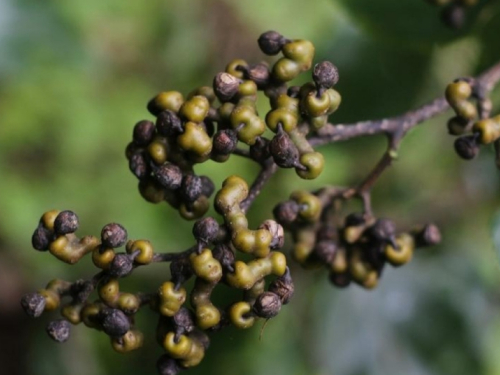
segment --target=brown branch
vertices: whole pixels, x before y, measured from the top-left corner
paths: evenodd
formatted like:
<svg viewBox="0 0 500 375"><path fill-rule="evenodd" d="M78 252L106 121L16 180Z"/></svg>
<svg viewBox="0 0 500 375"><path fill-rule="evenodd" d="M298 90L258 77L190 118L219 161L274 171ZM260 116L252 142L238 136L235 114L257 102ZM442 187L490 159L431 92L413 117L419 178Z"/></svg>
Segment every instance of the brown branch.
<svg viewBox="0 0 500 375"><path fill-rule="evenodd" d="M274 174L278 170L277 166L271 158L270 158L263 164L262 168L256 178L251 187L248 195L246 199L242 202L240 206L242 210L246 213L255 199L260 193L262 189L267 182Z"/></svg>
<svg viewBox="0 0 500 375"><path fill-rule="evenodd" d="M319 130L317 136L309 138L311 145L316 146L335 142L344 141L354 138L384 133L389 135L399 132L402 136L412 128L417 125L429 119L446 111L450 107L443 96L414 110L407 112L402 115L378 120L357 122L348 124L328 124ZM477 77L474 83L480 91L487 92L491 91L496 83L500 80L500 63L498 63Z"/></svg>
<svg viewBox="0 0 500 375"><path fill-rule="evenodd" d="M170 262L189 255L195 251L199 247L196 245L193 246L183 251L175 253L155 253L151 262Z"/></svg>

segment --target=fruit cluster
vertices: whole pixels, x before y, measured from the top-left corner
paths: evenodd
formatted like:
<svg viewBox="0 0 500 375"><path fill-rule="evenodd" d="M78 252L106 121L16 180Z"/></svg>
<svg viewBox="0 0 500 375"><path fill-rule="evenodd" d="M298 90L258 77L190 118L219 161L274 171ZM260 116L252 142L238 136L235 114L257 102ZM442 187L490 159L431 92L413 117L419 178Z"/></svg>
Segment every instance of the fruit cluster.
<svg viewBox="0 0 500 375"><path fill-rule="evenodd" d="M455 149L458 155L467 160L472 159L478 155L481 145L486 145L494 143L497 148L497 142L500 138L500 116L489 117L491 106L489 99L483 97L472 79L462 78L456 80L448 85L445 93L446 99L457 115L448 121L448 129L449 133L456 136L460 136L455 142Z"/></svg>
<svg viewBox="0 0 500 375"><path fill-rule="evenodd" d="M294 168L299 176L306 179L316 178L323 170L324 162L323 156L314 150L307 140L307 134L320 128L326 124L328 115L337 110L341 100L339 93L332 88L338 81L338 69L330 62L323 62L315 65L312 74L313 81L300 86L289 86L286 84L311 67L314 55L314 46L308 40L290 40L271 30L261 35L257 43L266 55L275 55L281 52L283 56L270 69L266 63L251 65L240 59L230 62L224 71L217 74L214 78L212 87L203 86L194 90L185 98L180 92L174 91L161 92L149 101L147 108L156 119L154 123L148 120L139 121L134 127L133 138L126 151L130 169L138 179L140 192L145 199L154 203L165 201L175 208L185 219L197 219L205 214L209 206L208 199L214 191L213 183L208 177L195 175L194 165L209 160L224 162L234 153L248 152L253 160L262 163L271 158L282 168ZM256 103L258 91L262 91L269 99L271 108L264 118L259 116ZM263 136L267 127L276 134L271 140ZM240 142L250 147L248 151L237 149Z"/></svg>
<svg viewBox="0 0 500 375"><path fill-rule="evenodd" d="M127 231L120 224L112 223L103 227L100 238L89 236L79 239L74 234L79 224L77 215L70 211L50 211L44 214L32 238L33 247L40 251L48 251L62 261L73 265L86 254L92 254L92 261L100 271L91 280L80 280L73 283L57 279L50 281L45 288L25 296L20 303L30 317L38 317L45 311L59 310L63 318L50 322L47 328L48 336L61 343L69 338L71 326L80 323L103 332L110 337L112 346L117 352L129 352L143 345L143 334L135 325L135 315L143 306L148 306L159 314L157 339L166 352L157 363L160 374L176 374L182 369L197 365L202 360L209 343L208 332L219 330L230 324L240 328L250 328L258 318L268 319L278 315L282 305L288 303L294 289L284 254L278 251L284 244L284 229L273 220L266 220L257 230L250 230L240 204L248 195L248 185L240 177L232 176L226 180L216 196L215 207L224 219L224 225L220 226L214 218L208 217L198 220L193 228L196 245L182 253L155 253L151 242L144 240L127 240ZM171 278L160 285L155 293L129 293L120 290L120 279L130 275L136 267L170 260ZM215 306L210 297L214 288L221 283L242 291L242 297L225 308ZM253 259L248 261L237 260L235 250L253 255ZM189 294L183 286L191 277L195 277L194 286ZM271 274L275 276L266 291L266 280ZM89 298L95 290L98 298L93 301ZM121 246L125 246L125 252L116 252ZM185 304L189 297L191 308Z"/></svg>
<svg viewBox="0 0 500 375"><path fill-rule="evenodd" d="M315 179L324 169L323 156L312 147L308 139L326 125L328 117L339 108L341 97L334 88L339 78L337 68L328 61L313 65L314 47L308 40L291 40L271 30L259 36L258 44L266 56L283 55L271 67L266 63L251 65L242 60L235 60L214 77L212 87L201 86L185 97L177 91L161 92L149 101L147 108L156 121L142 120L133 127L133 141L125 148L130 170L139 181L139 191L146 200L155 203L166 201L186 220L195 220L193 227L194 245L181 253L157 253L148 240L128 240L126 228L115 222L103 226L100 238L92 236L77 237L78 216L70 211L49 211L43 215L32 237L32 244L36 250L49 252L63 262L73 265L89 253L98 271L91 279L72 282L54 279L45 288L22 298L22 306L29 316L38 317L45 311L60 310L62 318L48 323L47 332L55 341L64 342L69 338L71 326L80 323L103 332L110 337L112 347L120 353L135 350L143 344L143 334L135 324L135 315L146 305L158 314L156 339L165 352L156 363L160 375L174 375L201 362L210 343L208 334L230 325L243 329L251 327L259 318L268 319L276 316L293 295L294 286L285 255L280 250L284 245L284 228L292 233L293 241L292 257L305 267L327 266L334 285L344 287L353 281L366 288L375 288L386 263L398 266L409 262L416 247L436 244L440 239L439 229L430 224L416 231L397 233L392 221L374 218L371 209L342 218L336 210L336 200L349 199L335 188L325 188L313 193L298 191L274 209L275 220L266 220L256 227L250 226L246 212L264 183L262 173L277 167L294 169L302 179ZM218 191L209 177L195 174L195 165L206 161L225 162L232 154L248 158L261 165L261 173L250 187L240 176L228 176ZM158 283L157 291L132 293L121 290L120 279L130 276L136 268L159 262L170 262L170 277ZM476 115L462 86L450 90L449 101L457 111L456 123L470 122ZM215 304L212 294L219 285L239 290L241 297L225 306ZM257 95L260 90L269 99L270 109L263 118L258 115ZM299 86L287 84L312 67L312 81ZM214 207L221 220L204 216L210 205L209 199L215 192ZM493 137L490 130L484 130L479 141ZM488 129L493 125L479 123L474 129ZM192 278L194 282L190 288L187 283Z"/></svg>
<svg viewBox="0 0 500 375"><path fill-rule="evenodd" d="M444 24L449 27L454 29L458 29L464 26L465 21L465 17L466 9L475 6L480 0L426 0L430 3L437 6L442 7L441 14L441 18Z"/></svg>
<svg viewBox="0 0 500 375"><path fill-rule="evenodd" d="M441 238L439 230L435 225L429 224L413 231L397 233L395 224L389 219L378 219L367 213L351 213L342 220L332 207L332 199L336 192L323 189L313 194L305 191L295 191L289 199L277 205L274 210L274 216L292 236L293 242L292 257L305 268L314 268L327 267L331 282L338 287L346 287L353 281L365 288L370 289L376 287L386 263L396 267L406 264L410 261L416 247L430 246L439 243Z"/></svg>

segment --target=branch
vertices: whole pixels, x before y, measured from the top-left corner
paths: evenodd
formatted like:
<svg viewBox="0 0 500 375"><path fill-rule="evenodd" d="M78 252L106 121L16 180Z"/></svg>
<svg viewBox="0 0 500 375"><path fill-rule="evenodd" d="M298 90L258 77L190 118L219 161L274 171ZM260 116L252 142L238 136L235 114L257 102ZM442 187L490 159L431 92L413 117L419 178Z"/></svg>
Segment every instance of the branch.
<svg viewBox="0 0 500 375"><path fill-rule="evenodd" d="M422 106L418 109L407 112L402 115L378 120L370 120L347 124L328 124L318 131L318 135L309 139L311 145L316 146L341 141L345 141L354 138L382 133L389 134L393 134L400 133L402 137L413 127L425 121L446 111L450 107L444 97L440 97L427 104ZM484 72L475 79L476 91L490 92L500 79L500 63L498 63Z"/></svg>
<svg viewBox="0 0 500 375"><path fill-rule="evenodd" d="M272 158L269 158L263 165L262 169L257 176L250 189L249 193L247 197L241 204L241 209L246 213L255 199L260 193L262 189L267 182L274 174L278 169Z"/></svg>

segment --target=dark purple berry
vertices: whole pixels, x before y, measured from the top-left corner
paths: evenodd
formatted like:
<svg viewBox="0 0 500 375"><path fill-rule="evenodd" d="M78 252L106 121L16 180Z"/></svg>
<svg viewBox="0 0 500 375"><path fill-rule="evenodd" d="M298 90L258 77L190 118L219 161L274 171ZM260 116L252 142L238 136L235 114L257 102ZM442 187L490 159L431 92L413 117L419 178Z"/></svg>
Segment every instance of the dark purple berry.
<svg viewBox="0 0 500 375"><path fill-rule="evenodd" d="M238 143L237 134L233 129L225 129L219 131L214 135L213 140L213 153L221 155L228 155L232 153L236 148Z"/></svg>
<svg viewBox="0 0 500 375"><path fill-rule="evenodd" d="M107 309L102 311L102 319L101 324L103 331L107 334L112 337L122 337L130 328L130 322L128 318L123 311L116 309Z"/></svg>
<svg viewBox="0 0 500 375"><path fill-rule="evenodd" d="M44 297L38 293L31 293L23 296L21 300L21 305L26 314L32 318L36 318L40 316L44 311L46 302Z"/></svg>
<svg viewBox="0 0 500 375"><path fill-rule="evenodd" d="M315 65L312 73L313 79L317 86L328 89L332 87L337 84L339 79L339 75L337 67L327 60L322 62Z"/></svg>
<svg viewBox="0 0 500 375"><path fill-rule="evenodd" d="M150 121L144 120L139 122L134 126L133 133L133 139L135 144L142 147L147 146L152 140L155 134L155 125Z"/></svg>
<svg viewBox="0 0 500 375"><path fill-rule="evenodd" d="M108 270L108 274L113 277L124 277L130 274L133 269L133 261L132 257L128 254L117 254L113 259Z"/></svg>
<svg viewBox="0 0 500 375"><path fill-rule="evenodd" d="M264 54L269 55L274 55L278 54L281 50L282 46L286 43L286 39L282 35L275 31L268 31L260 35L258 42L260 48Z"/></svg>
<svg viewBox="0 0 500 375"><path fill-rule="evenodd" d="M269 286L269 291L279 296L282 304L287 304L292 297L294 293L294 285L289 268L287 266L285 274L275 279Z"/></svg>
<svg viewBox="0 0 500 375"><path fill-rule="evenodd" d="M72 211L67 210L59 213L54 222L54 229L55 233L59 235L63 235L75 232L79 226L79 220L77 215Z"/></svg>
<svg viewBox="0 0 500 375"><path fill-rule="evenodd" d="M70 335L71 325L67 320L62 319L58 320L52 321L47 325L46 331L51 338L57 342L62 343L68 340Z"/></svg>
<svg viewBox="0 0 500 375"><path fill-rule="evenodd" d="M470 136L464 136L456 139L454 146L456 153L462 158L468 160L472 159L478 155L479 151L479 146L476 139L475 134Z"/></svg>
<svg viewBox="0 0 500 375"><path fill-rule="evenodd" d="M52 235L52 233L42 225L39 225L32 235L32 244L33 248L40 251L44 251L48 250L51 241Z"/></svg>
<svg viewBox="0 0 500 375"><path fill-rule="evenodd" d="M214 218L210 217L205 218L201 219L196 222L193 227L193 234L196 240L206 245L213 243L216 239L219 231L219 224Z"/></svg>
<svg viewBox="0 0 500 375"><path fill-rule="evenodd" d="M281 309L282 304L279 296L272 292L262 292L257 298L253 306L253 310L256 315L263 318L268 319L273 317L277 315Z"/></svg>
<svg viewBox="0 0 500 375"><path fill-rule="evenodd" d="M184 199L188 202L193 202L197 200L203 193L203 183L202 179L198 176L191 174L189 174L183 177L181 188L181 194Z"/></svg>
<svg viewBox="0 0 500 375"><path fill-rule="evenodd" d="M156 122L156 127L159 134L166 137L170 137L175 136L183 132L182 122L178 115L174 112L170 110L166 110L159 113Z"/></svg>
<svg viewBox="0 0 500 375"><path fill-rule="evenodd" d="M182 368L175 359L174 359L170 357L166 354L163 354L158 360L156 365L157 369L159 375L176 375L180 373L182 369Z"/></svg>
<svg viewBox="0 0 500 375"><path fill-rule="evenodd" d="M180 168L174 164L170 163L165 163L159 167L153 172L153 176L158 183L163 187L170 190L174 190L178 189L181 185L183 176Z"/></svg>
<svg viewBox="0 0 500 375"><path fill-rule="evenodd" d="M108 248L117 248L122 246L126 243L128 235L126 229L121 225L117 223L111 223L104 226L101 231L101 240L103 245Z"/></svg>
<svg viewBox="0 0 500 375"><path fill-rule="evenodd" d="M241 81L231 74L224 72L218 74L214 77L213 84L213 88L215 93L218 98L222 103L230 101L238 92Z"/></svg>
<svg viewBox="0 0 500 375"><path fill-rule="evenodd" d="M291 168L296 167L299 163L299 159L300 155L297 148L291 139L285 131L281 131L272 139L269 145L269 149L272 156L274 160L277 165L283 168Z"/></svg>

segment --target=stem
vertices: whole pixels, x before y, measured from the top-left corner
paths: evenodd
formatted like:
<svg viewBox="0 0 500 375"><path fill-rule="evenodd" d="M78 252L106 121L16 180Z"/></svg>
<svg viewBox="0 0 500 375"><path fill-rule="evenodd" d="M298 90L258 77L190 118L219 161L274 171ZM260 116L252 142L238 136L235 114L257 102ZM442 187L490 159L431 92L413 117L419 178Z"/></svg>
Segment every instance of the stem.
<svg viewBox="0 0 500 375"><path fill-rule="evenodd" d="M271 158L264 163L262 168L256 178L251 187L248 195L246 199L241 203L240 207L244 213L246 213L256 198L260 193L263 187L274 174L278 170L277 166Z"/></svg>
<svg viewBox="0 0 500 375"><path fill-rule="evenodd" d="M152 262L170 262L177 259L187 256L194 252L199 247L196 245L193 246L183 251L175 253L155 253L153 257Z"/></svg>
<svg viewBox="0 0 500 375"><path fill-rule="evenodd" d="M406 112L402 115L378 120L357 122L348 124L327 124L318 131L318 135L309 139L310 144L314 146L337 142L359 137L383 133L388 134L394 134L399 132L404 136L410 129L427 120L446 111L449 107L444 97L440 97L414 110ZM485 92L491 91L496 83L500 80L500 63L498 63L477 77L475 84Z"/></svg>

